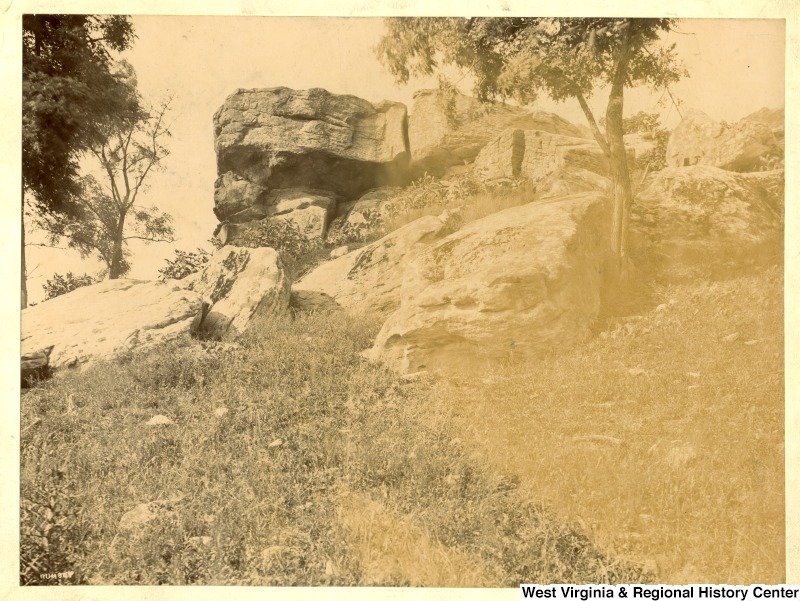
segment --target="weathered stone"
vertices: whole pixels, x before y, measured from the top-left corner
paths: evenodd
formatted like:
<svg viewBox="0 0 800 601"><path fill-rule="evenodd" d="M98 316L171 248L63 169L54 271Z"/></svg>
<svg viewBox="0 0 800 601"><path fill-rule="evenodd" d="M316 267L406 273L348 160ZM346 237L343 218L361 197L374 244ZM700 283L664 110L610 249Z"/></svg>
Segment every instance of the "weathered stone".
<svg viewBox="0 0 800 601"><path fill-rule="evenodd" d="M361 242L376 238L386 233L385 228L387 219L394 214L395 207L391 200L399 193L400 189L395 187L381 187L368 192L356 200L344 203L339 212L340 216L337 220L333 237L335 242Z"/></svg>
<svg viewBox="0 0 800 601"><path fill-rule="evenodd" d="M783 172L740 174L705 165L690 167L670 167L654 174L638 194L631 213L631 242L635 257L641 265L647 265L655 276L673 281L738 272L749 266L767 263L781 258L783 223L783 186L774 182L782 180Z"/></svg>
<svg viewBox="0 0 800 601"><path fill-rule="evenodd" d="M50 375L49 357L53 347L49 347L21 354L21 386L25 388L29 387L32 381L47 379Z"/></svg>
<svg viewBox="0 0 800 601"><path fill-rule="evenodd" d="M48 366L55 368L111 358L120 352L136 349L145 349L166 341L190 334L197 324L202 302L200 295L181 286L179 282L148 282L129 279L114 279L83 287L23 310L21 315L22 329L22 355L52 346Z"/></svg>
<svg viewBox="0 0 800 601"><path fill-rule="evenodd" d="M215 198L226 201L217 204L216 213L220 219L226 219L236 212L261 201L260 189L303 187L328 191L352 198L372 187L403 183L407 177L409 154L406 109L401 103L385 102L375 105L354 96L332 94L320 88L299 91L282 88L239 90L230 96L213 117L218 172L221 176ZM240 180L248 181L253 187L246 189L255 196L247 200L239 200L245 189ZM236 191L229 195L236 200L228 202L227 182L236 182Z"/></svg>
<svg viewBox="0 0 800 601"><path fill-rule="evenodd" d="M329 256L331 259L335 259L345 255L351 251L347 245L343 245L335 248L331 250Z"/></svg>
<svg viewBox="0 0 800 601"><path fill-rule="evenodd" d="M482 149L475 161L474 168L476 173L487 179L500 179L524 177L533 181L544 196L557 196L605 187L607 180L604 176L608 173L608 160L597 144L584 138L567 137L538 130L509 129L502 132ZM553 193L545 193L555 186Z"/></svg>
<svg viewBox="0 0 800 601"><path fill-rule="evenodd" d="M245 331L254 317L285 310L289 303L289 283L285 276L278 253L273 248L243 248L232 246L225 246L214 254L194 284L193 289L202 296L209 309L199 326L199 330L204 336L220 339L233 338Z"/></svg>
<svg viewBox="0 0 800 601"><path fill-rule="evenodd" d="M472 367L485 361L539 355L568 347L586 338L600 307L601 266L607 249L608 202L601 193L592 192L565 198L533 203L507 209L470 223L444 238L421 249L404 269L399 308L388 317L368 354L371 359L384 361L402 373L422 370L447 371Z"/></svg>
<svg viewBox="0 0 800 601"><path fill-rule="evenodd" d="M118 524L118 530L122 533L129 533L134 534L141 529L147 524L157 518L161 509L161 504L157 502L152 502L148 503L142 503L122 515Z"/></svg>
<svg viewBox="0 0 800 601"><path fill-rule="evenodd" d="M531 113L526 109L497 102L482 103L476 99L460 94L433 89L416 91L409 119L409 135L411 146L412 167L415 177L427 173L441 178L450 168L472 162L484 146L497 132L507 128L534 129L567 136L584 137L586 132L554 114L543 112Z"/></svg>
<svg viewBox="0 0 800 601"><path fill-rule="evenodd" d="M174 421L168 417L164 415L154 415L147 423L148 426L165 426L174 425Z"/></svg>
<svg viewBox="0 0 800 601"><path fill-rule="evenodd" d="M262 202L267 190L263 187L253 183L237 175L233 172L228 171L218 177L215 183L214 204L214 213L220 220L227 219L233 221L244 221L258 217L258 209L252 209L253 206L258 207Z"/></svg>
<svg viewBox="0 0 800 601"><path fill-rule="evenodd" d="M329 193L295 188L272 191L267 197L268 209L265 213L276 219L292 222L300 232L310 239L325 237L328 225L336 207L336 198Z"/></svg>
<svg viewBox="0 0 800 601"><path fill-rule="evenodd" d="M757 116L749 116L732 125L725 125L715 121L701 111L690 111L672 133L667 146L667 165L676 167L700 164L714 166L733 171L756 171L769 167L774 167L773 163L782 160L782 144L773 132L774 122L766 123L758 120Z"/></svg>
<svg viewBox="0 0 800 601"><path fill-rule="evenodd" d="M318 295L325 295L347 310L353 312L371 312L386 315L398 306L400 285L407 262L420 249L452 231L456 227L457 216L446 212L439 216L426 216L402 227L375 242L320 265L295 283L291 289L300 306L322 306Z"/></svg>

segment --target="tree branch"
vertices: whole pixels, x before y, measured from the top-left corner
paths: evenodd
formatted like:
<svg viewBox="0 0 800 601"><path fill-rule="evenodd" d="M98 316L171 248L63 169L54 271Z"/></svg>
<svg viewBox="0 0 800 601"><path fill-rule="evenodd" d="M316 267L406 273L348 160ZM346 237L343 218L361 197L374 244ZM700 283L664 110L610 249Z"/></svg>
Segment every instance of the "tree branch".
<svg viewBox="0 0 800 601"><path fill-rule="evenodd" d="M149 236L151 237L145 236L131 235L129 236L124 236L122 240L130 240L134 239L152 242L174 242L174 238L164 238L153 236Z"/></svg>
<svg viewBox="0 0 800 601"><path fill-rule="evenodd" d="M585 98L582 93L577 92L576 97L588 121L593 134L596 140L605 154L610 157L610 148L607 140L601 131Z"/></svg>

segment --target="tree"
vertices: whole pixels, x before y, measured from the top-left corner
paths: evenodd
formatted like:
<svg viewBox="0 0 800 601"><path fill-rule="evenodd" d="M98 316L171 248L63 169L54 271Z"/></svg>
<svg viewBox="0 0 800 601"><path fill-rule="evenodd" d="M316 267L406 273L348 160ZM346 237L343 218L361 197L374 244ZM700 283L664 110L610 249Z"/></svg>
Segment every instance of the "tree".
<svg viewBox="0 0 800 601"><path fill-rule="evenodd" d="M479 99L513 97L523 103L531 103L542 91L558 102L572 98L578 102L598 144L609 159L614 201L611 229L612 248L620 268L626 255L626 231L632 191L623 138L623 102L625 87L646 85L659 90L678 80L686 73L676 58L674 46L662 44L661 35L671 30L674 24L673 19L573 18L387 18L387 32L376 49L379 58L399 82L406 83L411 75L431 75L443 65L452 65L471 72L475 77L474 92ZM596 88L608 86L609 95L605 113L605 132L601 131L588 103Z"/></svg>
<svg viewBox="0 0 800 601"><path fill-rule="evenodd" d="M139 193L144 190L147 177L160 166L162 161L169 153L162 141L171 135L165 120L169 103L164 103L157 110L141 111L123 121L107 124L104 141L90 146L90 153L95 157L103 175L102 184L91 174L82 179L83 196L75 204L71 214L48 212L40 217L38 224L51 235L52 242L67 237L69 246L78 250L85 256L96 254L107 264L109 280L124 276L131 267L126 241L134 239L150 242L171 242L175 238L170 215L153 206L147 207L139 204ZM135 80L130 70L127 76L132 94L135 90Z"/></svg>
<svg viewBox="0 0 800 601"><path fill-rule="evenodd" d="M76 207L74 200L82 193L78 165L79 156L91 145L102 142L106 124L138 111L137 98L129 93L124 81L114 72L111 51L122 51L131 45L134 35L130 19L124 16L58 15L30 15L23 15L22 150L22 288L22 308L27 305L24 216L26 192L30 195L36 213L58 213L72 216Z"/></svg>

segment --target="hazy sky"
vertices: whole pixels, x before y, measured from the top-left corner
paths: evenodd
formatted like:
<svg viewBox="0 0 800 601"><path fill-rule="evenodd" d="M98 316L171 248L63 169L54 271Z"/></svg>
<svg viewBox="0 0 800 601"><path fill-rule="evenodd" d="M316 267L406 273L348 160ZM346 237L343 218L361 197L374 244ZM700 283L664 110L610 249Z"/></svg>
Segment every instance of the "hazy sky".
<svg viewBox="0 0 800 601"><path fill-rule="evenodd" d="M433 81L413 81L407 86L397 86L372 52L384 29L379 18L222 17L176 17L156 16L133 18L138 40L124 57L135 66L142 95L151 101L173 95L173 136L165 171L153 175L142 204L155 204L174 215L179 248L192 249L208 240L217 221L213 214L213 184L216 177L211 115L236 88L284 86L295 88L323 87L333 92L353 94L374 101L385 99L401 101L410 107L414 90L435 85ZM682 102L681 109L698 108L719 119L733 121L764 106L777 107L784 105L784 25L782 20L683 20L671 37L691 76L673 87L673 94ZM65 258L65 252L31 248L28 252L32 301L40 298L39 284L55 271L96 271L96 265ZM166 257L172 255L171 245L153 245L135 250L133 277L153 278ZM626 91L626 115L640 110L663 111L665 123L674 125L679 117L669 102L662 108L658 104L659 98L641 90ZM584 119L576 103L557 105L542 100L536 107L552 111L583 125ZM601 113L606 94L597 94L592 105Z"/></svg>

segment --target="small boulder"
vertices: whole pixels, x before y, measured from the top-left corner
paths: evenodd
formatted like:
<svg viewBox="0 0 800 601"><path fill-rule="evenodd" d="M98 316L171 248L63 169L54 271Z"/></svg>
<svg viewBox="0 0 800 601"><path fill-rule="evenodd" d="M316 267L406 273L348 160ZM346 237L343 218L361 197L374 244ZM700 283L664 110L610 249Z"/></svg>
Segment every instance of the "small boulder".
<svg viewBox="0 0 800 601"><path fill-rule="evenodd" d="M148 426L163 426L174 425L174 421L168 417L164 415L156 415L146 422Z"/></svg>
<svg viewBox="0 0 800 601"><path fill-rule="evenodd" d="M22 388L26 388L30 386L32 382L39 380L43 380L49 377L51 372L49 361L53 346L51 346L21 354L21 384Z"/></svg>
<svg viewBox="0 0 800 601"><path fill-rule="evenodd" d="M199 325L199 331L206 337L218 339L234 338L246 330L252 319L258 315L285 311L289 304L289 282L285 276L278 253L273 248L244 248L232 246L225 246L214 254L194 284L194 291L202 295L209 308Z"/></svg>
<svg viewBox="0 0 800 601"><path fill-rule="evenodd" d="M142 503L136 506L122 515L118 524L118 531L126 533L134 533L150 522L157 518L161 505L157 502L151 502L147 503Z"/></svg>
<svg viewBox="0 0 800 601"><path fill-rule="evenodd" d="M334 195L316 192L310 192L303 189L287 189L274 192L271 196L275 198L272 215L273 219L284 220L293 223L304 236L309 239L324 239L331 218L335 210L336 200Z"/></svg>

